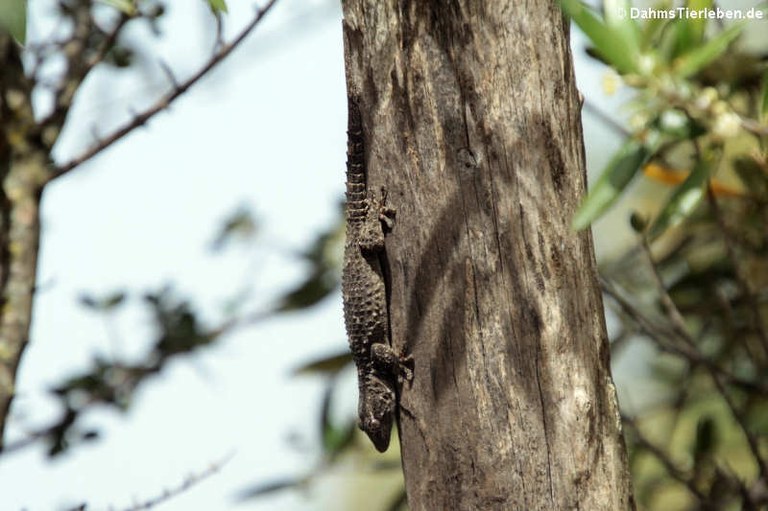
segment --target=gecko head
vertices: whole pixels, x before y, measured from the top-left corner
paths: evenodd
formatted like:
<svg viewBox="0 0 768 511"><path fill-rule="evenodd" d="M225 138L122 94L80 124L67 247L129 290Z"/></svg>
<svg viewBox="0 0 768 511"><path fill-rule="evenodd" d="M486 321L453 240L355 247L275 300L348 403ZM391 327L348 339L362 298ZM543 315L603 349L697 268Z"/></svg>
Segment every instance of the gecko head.
<svg viewBox="0 0 768 511"><path fill-rule="evenodd" d="M390 440L390 434L394 419L396 399L393 390L380 380L369 379L365 394L361 397L359 408L360 428L365 432L379 452L383 452L387 450Z"/></svg>

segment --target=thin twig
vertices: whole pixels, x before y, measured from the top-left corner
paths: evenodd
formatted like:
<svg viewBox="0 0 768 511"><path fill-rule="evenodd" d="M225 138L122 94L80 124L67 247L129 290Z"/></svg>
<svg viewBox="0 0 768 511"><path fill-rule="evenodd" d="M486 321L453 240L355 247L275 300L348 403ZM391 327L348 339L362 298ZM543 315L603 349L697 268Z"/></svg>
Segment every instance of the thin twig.
<svg viewBox="0 0 768 511"><path fill-rule="evenodd" d="M235 38L231 43L223 45L200 69L189 78L176 86L169 92L161 97L150 107L144 111L135 115L131 120L82 154L61 165L53 167L50 179L54 179L63 175L85 162L89 160L145 123L157 114L166 109L179 97L206 75L218 64L243 42L275 4L278 0L271 0L263 7L258 9L254 18Z"/></svg>
<svg viewBox="0 0 768 511"><path fill-rule="evenodd" d="M95 395L90 395L74 409L66 408L61 417L49 425L26 433L23 437L0 446L0 457L22 450L35 444L36 442L61 436L64 429L71 428L74 422L88 411L100 405L110 404L103 396ZM131 393L142 384L149 376L159 373L169 357L157 357L154 352L149 352L144 361L131 365L113 364L112 371L118 370L124 375L119 384L119 390L116 386L110 390L116 393ZM217 339L235 332L244 328L251 327L273 316L278 311L270 310L264 311L254 311L225 321L220 325L209 330L204 336L213 339Z"/></svg>
<svg viewBox="0 0 768 511"><path fill-rule="evenodd" d="M689 347L696 351L696 343L687 330L684 319L674 303L664 285L657 267L653 260L647 240L643 239L642 244L646 255L650 264L652 277L661 301L674 330ZM718 373L711 364L704 364L705 367L736 421L745 435L748 444L759 467L761 477L768 479L768 465L760 450L756 437L750 430L742 413L727 393Z"/></svg>
<svg viewBox="0 0 768 511"><path fill-rule="evenodd" d="M626 299L616 288L613 284L604 278L600 277L601 288L605 294L615 301L622 311L630 317L638 326L642 332L654 341L662 350L684 358L693 365L701 365L721 376L727 383L740 387L749 392L757 392L768 395L768 386L741 378L718 366L704 356L695 345L692 347L680 339L676 332L664 327L662 322L649 317ZM680 343L669 342L665 339L678 339Z"/></svg>
<svg viewBox="0 0 768 511"><path fill-rule="evenodd" d="M596 117L606 125L625 137L632 136L629 130L606 113L589 101L585 99L583 109L587 111Z"/></svg>
<svg viewBox="0 0 768 511"><path fill-rule="evenodd" d="M138 503L124 509L124 511L143 511L151 509L170 500L175 497L184 493L204 480L219 472L223 466L227 464L233 457L235 453L230 453L222 459L209 465L206 469L199 473L190 475L180 484L174 488L164 490L161 494Z"/></svg>
<svg viewBox="0 0 768 511"><path fill-rule="evenodd" d="M692 479L686 476L685 472L677 466L663 450L654 444L642 434L638 425L634 420L626 416L622 415L622 419L624 424L632 428L636 436L638 444L659 460L671 477L681 483L701 502L705 502L707 499L695 485Z"/></svg>
<svg viewBox="0 0 768 511"><path fill-rule="evenodd" d="M763 347L766 356L768 356L768 335L761 317L757 300L743 273L737 257L733 239L729 230L725 224L725 220L711 186L707 186L707 198L723 237L727 255L732 265L737 284L746 300L752 316L753 324Z"/></svg>
<svg viewBox="0 0 768 511"><path fill-rule="evenodd" d="M672 300L664 284L650 249L647 238L644 235L641 239L641 246L649 264L651 271L651 276L654 284L658 292L661 303L671 323L673 329L684 342L691 346L695 346L695 342L689 333L683 317L679 310Z"/></svg>

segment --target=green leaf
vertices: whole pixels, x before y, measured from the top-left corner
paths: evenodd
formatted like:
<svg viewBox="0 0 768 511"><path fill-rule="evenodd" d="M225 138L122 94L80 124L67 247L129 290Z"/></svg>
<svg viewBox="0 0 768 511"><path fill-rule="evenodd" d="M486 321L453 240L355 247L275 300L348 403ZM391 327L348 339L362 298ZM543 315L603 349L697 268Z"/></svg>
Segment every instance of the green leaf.
<svg viewBox="0 0 768 511"><path fill-rule="evenodd" d="M295 488L300 489L307 484L307 478L284 478L252 486L239 494L238 499L239 501L253 499L281 491Z"/></svg>
<svg viewBox="0 0 768 511"><path fill-rule="evenodd" d="M766 70L762 78L762 91L760 109L760 118L765 122L768 118L768 70Z"/></svg>
<svg viewBox="0 0 768 511"><path fill-rule="evenodd" d="M347 366L352 362L351 352L346 348L344 351L339 353L309 362L295 369L293 372L294 376L317 374L323 374L334 375Z"/></svg>
<svg viewBox="0 0 768 511"><path fill-rule="evenodd" d="M102 3L109 5L129 16L136 14L137 10L134 0L101 0Z"/></svg>
<svg viewBox="0 0 768 511"><path fill-rule="evenodd" d="M82 293L79 298L80 303L85 307L100 312L109 312L122 304L127 296L124 291L115 291L108 295L98 298L96 298L86 293Z"/></svg>
<svg viewBox="0 0 768 511"><path fill-rule="evenodd" d="M0 3L0 29L4 30L11 34L19 43L24 44L26 36L26 26L27 0L2 0Z"/></svg>
<svg viewBox="0 0 768 511"><path fill-rule="evenodd" d="M683 17L675 19L674 26L676 38L675 56L684 54L701 45L704 37L707 22L707 18L703 17ZM714 0L687 0L686 7L691 10L699 11L703 9L711 9Z"/></svg>
<svg viewBox="0 0 768 511"><path fill-rule="evenodd" d="M324 393L321 411L321 436L323 449L329 460L333 460L352 443L357 429L354 421L347 421L345 425L336 426L331 419L332 401L335 387L332 381L328 381Z"/></svg>
<svg viewBox="0 0 768 511"><path fill-rule="evenodd" d="M704 457L713 453L717 445L717 436L716 425L712 418L704 416L699 419L697 425L695 442L693 446L693 456L696 461L700 460Z"/></svg>
<svg viewBox="0 0 768 511"><path fill-rule="evenodd" d="M278 304L274 310L276 312L285 312L308 308L316 304L331 294L337 288L339 283L336 278L323 268L319 268L314 271L301 283L296 287L285 294L278 300Z"/></svg>
<svg viewBox="0 0 768 511"><path fill-rule="evenodd" d="M220 229L211 245L212 250L219 251L234 241L243 242L252 242L258 230L258 223L255 214L249 205L244 204L239 207L225 219Z"/></svg>
<svg viewBox="0 0 768 511"><path fill-rule="evenodd" d="M214 14L224 13L228 13L228 8L225 0L207 0L209 6Z"/></svg>
<svg viewBox="0 0 768 511"><path fill-rule="evenodd" d="M385 511L402 511L408 509L407 504L407 494L403 488L387 507Z"/></svg>
<svg viewBox="0 0 768 511"><path fill-rule="evenodd" d="M748 190L750 195L761 201L768 199L768 176L761 165L752 157L745 156L734 159L733 164L734 169L744 186L744 189Z"/></svg>
<svg viewBox="0 0 768 511"><path fill-rule="evenodd" d="M744 22L735 23L725 30L702 45L697 47L679 58L675 64L675 74L681 77L688 77L697 73L724 53L732 42L738 37L745 26Z"/></svg>
<svg viewBox="0 0 768 511"><path fill-rule="evenodd" d="M631 139L623 145L610 161L574 216L572 228L578 231L587 227L613 205L644 163L649 159L651 152L646 146L635 139Z"/></svg>
<svg viewBox="0 0 768 511"><path fill-rule="evenodd" d="M602 20L578 0L559 0L561 6L564 11L584 33L593 45L598 53L620 73L636 73L640 70L638 64L640 55L637 40L637 28L633 21L625 14L629 11L624 11L624 16L620 15L616 7L606 8L607 20Z"/></svg>
<svg viewBox="0 0 768 511"><path fill-rule="evenodd" d="M677 187L657 217L649 232L649 239L654 239L665 232L669 228L673 227L689 216L701 200L705 193L707 181L710 175L711 161L702 157L696 164L693 170L682 184Z"/></svg>

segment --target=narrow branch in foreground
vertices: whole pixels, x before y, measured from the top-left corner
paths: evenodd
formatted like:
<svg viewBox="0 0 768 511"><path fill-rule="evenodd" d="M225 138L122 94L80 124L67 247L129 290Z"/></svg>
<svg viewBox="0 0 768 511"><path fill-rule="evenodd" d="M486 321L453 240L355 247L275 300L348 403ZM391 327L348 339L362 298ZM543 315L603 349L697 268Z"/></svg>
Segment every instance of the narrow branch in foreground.
<svg viewBox="0 0 768 511"><path fill-rule="evenodd" d="M235 453L231 453L219 461L211 463L206 469L201 472L187 476L183 482L174 488L164 490L161 494L128 507L123 511L143 511L154 508L186 492L196 485L220 471L222 467L230 461Z"/></svg>
<svg viewBox="0 0 768 511"><path fill-rule="evenodd" d="M691 477L673 461L669 455L644 436L635 420L626 416L621 416L625 425L632 428L635 436L639 445L651 454L662 464L669 475L674 479L683 484L692 495L700 502L705 502L707 499L696 486Z"/></svg>
<svg viewBox="0 0 768 511"><path fill-rule="evenodd" d="M86 41L93 27L93 19L87 11L89 5L84 5L85 12L77 17L81 26L76 30L73 38L66 46L72 47L67 53L67 65L68 71L54 91L54 109L46 119L41 122L43 129L54 128L56 135L44 140L51 148L56 141L71 108L74 97L80 86L88 75L99 63L103 62L110 50L115 44L119 35L131 17L123 13L97 49L96 54L87 60L82 59L86 48Z"/></svg>
<svg viewBox="0 0 768 511"><path fill-rule="evenodd" d="M161 97L150 107L144 111L136 114L131 120L111 134L98 141L95 145L80 155L61 165L52 167L50 179L54 179L63 175L89 160L145 123L157 114L165 110L177 99L212 70L218 64L231 54L247 37L256 27L278 0L271 0L263 7L258 9L254 18L235 38L231 43L222 45L204 65L189 78L173 86L172 90Z"/></svg>
<svg viewBox="0 0 768 511"><path fill-rule="evenodd" d="M650 266L652 279L667 317L675 331L691 350L697 350L696 343L687 330L685 320L671 297L663 282L657 266L654 261L647 240L643 237L642 244L645 255ZM703 365L729 409L734 419L742 430L759 468L760 474L763 479L768 479L768 462L762 454L757 438L748 426L744 411L740 410L735 402L728 393L719 376L718 371L708 364ZM747 287L743 292L749 292Z"/></svg>

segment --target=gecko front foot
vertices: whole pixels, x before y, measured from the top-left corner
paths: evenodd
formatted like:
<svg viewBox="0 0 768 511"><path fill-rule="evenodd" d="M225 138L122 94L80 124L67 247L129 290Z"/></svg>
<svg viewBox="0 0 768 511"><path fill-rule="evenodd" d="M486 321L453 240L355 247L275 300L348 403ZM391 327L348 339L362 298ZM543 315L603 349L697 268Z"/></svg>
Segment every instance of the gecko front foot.
<svg viewBox="0 0 768 511"><path fill-rule="evenodd" d="M413 364L413 357L399 355L388 345L381 343L376 343L371 346L371 354L372 358L377 365L382 368L402 379L409 382L413 380L413 371L411 367Z"/></svg>
<svg viewBox="0 0 768 511"><path fill-rule="evenodd" d="M382 186L380 192L381 194L379 212L379 220L382 224L386 232L390 232L393 228L395 222L396 210L387 206L386 204L388 193L387 189Z"/></svg>

